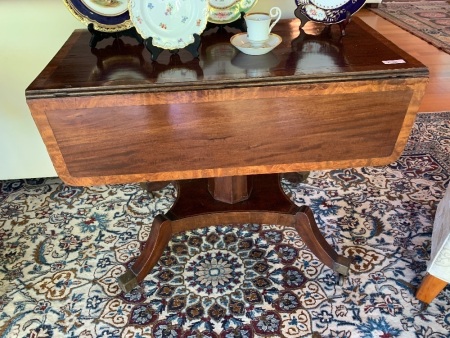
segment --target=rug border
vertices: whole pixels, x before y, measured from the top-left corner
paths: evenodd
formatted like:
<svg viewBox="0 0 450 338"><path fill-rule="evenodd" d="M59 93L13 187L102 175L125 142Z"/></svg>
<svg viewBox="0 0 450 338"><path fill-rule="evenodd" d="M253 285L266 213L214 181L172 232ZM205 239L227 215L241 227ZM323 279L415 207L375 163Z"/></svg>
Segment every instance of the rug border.
<svg viewBox="0 0 450 338"><path fill-rule="evenodd" d="M439 40L431 36L416 30L415 28L405 23L389 13L384 11L381 6L387 6L386 4L382 4L377 8L369 8L371 11L395 25L405 30L413 35L418 37L437 48L442 51L450 54L450 47L448 47ZM421 3L432 4L447 4L447 1L417 1ZM408 2L399 2L398 4L404 5ZM390 5L397 5L392 2L389 2ZM411 3L417 4L417 2L411 1Z"/></svg>

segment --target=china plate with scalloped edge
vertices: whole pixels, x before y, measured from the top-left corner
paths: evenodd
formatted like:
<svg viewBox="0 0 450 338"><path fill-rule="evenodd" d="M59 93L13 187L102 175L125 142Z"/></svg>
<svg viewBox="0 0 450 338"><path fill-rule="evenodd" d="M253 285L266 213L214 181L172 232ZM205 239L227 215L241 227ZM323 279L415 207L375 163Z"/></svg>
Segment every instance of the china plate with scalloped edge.
<svg viewBox="0 0 450 338"><path fill-rule="evenodd" d="M257 2L257 0L209 0L209 6L210 4L208 21L212 23L221 24L225 24L233 22L237 20L241 17L241 12L245 13L249 11Z"/></svg>
<svg viewBox="0 0 450 338"><path fill-rule="evenodd" d="M168 0L164 1L156 0L129 0L128 7L131 19L138 33L145 39L152 38L152 44L157 47L170 50L183 48L194 42L194 34L200 35L206 27L208 16L208 11L209 5L208 0Z"/></svg>
<svg viewBox="0 0 450 338"><path fill-rule="evenodd" d="M367 0L295 0L296 3L301 13L306 16L309 20L321 23L330 24L342 22L362 8L366 1Z"/></svg>
<svg viewBox="0 0 450 338"><path fill-rule="evenodd" d="M128 8L128 1L126 0L63 0L65 5L75 18L87 25L92 24L97 31L108 32L119 32L131 28L133 25L130 19Z"/></svg>

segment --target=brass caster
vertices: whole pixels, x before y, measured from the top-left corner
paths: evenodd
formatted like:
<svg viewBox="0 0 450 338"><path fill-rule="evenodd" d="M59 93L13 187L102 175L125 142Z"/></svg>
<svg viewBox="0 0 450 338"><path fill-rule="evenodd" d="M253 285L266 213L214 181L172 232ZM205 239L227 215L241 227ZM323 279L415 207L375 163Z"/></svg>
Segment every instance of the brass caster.
<svg viewBox="0 0 450 338"><path fill-rule="evenodd" d="M337 276L336 285L343 286L344 284L345 278L346 276L340 273Z"/></svg>
<svg viewBox="0 0 450 338"><path fill-rule="evenodd" d="M128 269L127 271L118 278L118 282L119 286L123 292L128 293L135 288L138 284L136 276L133 272L132 270Z"/></svg>

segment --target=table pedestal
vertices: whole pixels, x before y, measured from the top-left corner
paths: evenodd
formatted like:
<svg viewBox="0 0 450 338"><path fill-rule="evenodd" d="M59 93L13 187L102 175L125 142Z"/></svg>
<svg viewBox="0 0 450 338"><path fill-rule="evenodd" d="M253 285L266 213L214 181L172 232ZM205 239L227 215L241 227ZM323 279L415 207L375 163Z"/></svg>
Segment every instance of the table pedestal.
<svg viewBox="0 0 450 338"><path fill-rule="evenodd" d="M268 175L240 176L177 181L178 197L171 209L164 215L159 215L154 219L149 237L142 252L133 265L118 280L121 289L125 292L129 292L142 281L156 264L173 235L182 232L218 224L234 224L238 226L245 223L272 224L295 227L305 244L319 260L339 274L339 283L348 274L350 259L338 254L327 242L317 226L311 209L307 206L297 207L284 193L280 184L280 177L277 173Z"/></svg>

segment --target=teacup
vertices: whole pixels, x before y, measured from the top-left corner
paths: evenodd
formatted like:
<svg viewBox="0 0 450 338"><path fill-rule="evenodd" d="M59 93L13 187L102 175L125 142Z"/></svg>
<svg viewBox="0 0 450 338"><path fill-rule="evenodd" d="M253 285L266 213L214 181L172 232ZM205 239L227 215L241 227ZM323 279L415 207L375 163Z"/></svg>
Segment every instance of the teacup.
<svg viewBox="0 0 450 338"><path fill-rule="evenodd" d="M268 40L271 30L280 19L281 17L281 9L277 7L272 7L268 13L264 13L258 12L248 13L244 16L247 28L247 36L250 43L255 47L262 46L264 42ZM272 19L274 21L271 23Z"/></svg>

